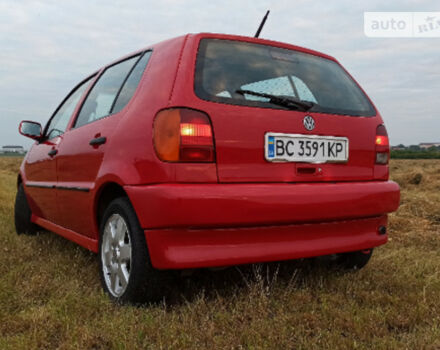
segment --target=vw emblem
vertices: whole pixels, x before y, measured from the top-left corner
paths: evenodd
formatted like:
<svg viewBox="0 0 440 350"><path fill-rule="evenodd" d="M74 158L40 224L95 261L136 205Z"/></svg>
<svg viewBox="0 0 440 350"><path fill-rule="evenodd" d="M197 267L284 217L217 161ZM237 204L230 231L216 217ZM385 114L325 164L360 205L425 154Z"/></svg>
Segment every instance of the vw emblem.
<svg viewBox="0 0 440 350"><path fill-rule="evenodd" d="M310 116L305 116L303 120L303 124L306 129L306 130L310 131L314 129L315 127L315 123L314 119Z"/></svg>

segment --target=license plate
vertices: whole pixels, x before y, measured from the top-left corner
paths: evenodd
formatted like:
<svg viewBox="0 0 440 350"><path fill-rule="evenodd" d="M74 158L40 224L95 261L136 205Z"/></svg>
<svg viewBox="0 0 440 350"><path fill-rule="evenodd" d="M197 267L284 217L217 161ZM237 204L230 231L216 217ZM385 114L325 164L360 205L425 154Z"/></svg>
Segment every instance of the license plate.
<svg viewBox="0 0 440 350"><path fill-rule="evenodd" d="M265 138L265 157L267 161L274 162L307 162L314 163L337 162L346 162L348 159L349 143L346 137L323 136L313 135L290 134L274 133L266 133Z"/></svg>

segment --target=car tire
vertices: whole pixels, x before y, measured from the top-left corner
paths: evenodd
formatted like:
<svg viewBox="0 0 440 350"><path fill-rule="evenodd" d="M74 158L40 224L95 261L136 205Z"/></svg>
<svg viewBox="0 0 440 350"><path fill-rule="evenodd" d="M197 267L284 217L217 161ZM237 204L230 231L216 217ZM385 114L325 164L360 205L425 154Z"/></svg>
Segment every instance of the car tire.
<svg viewBox="0 0 440 350"><path fill-rule="evenodd" d="M133 304L148 302L157 302L163 298L167 279L167 272L154 269L150 260L144 232L141 228L134 210L131 204L127 198L117 198L110 203L104 213L100 229L99 248L100 278L103 289L113 302L124 304L126 303Z"/></svg>
<svg viewBox="0 0 440 350"><path fill-rule="evenodd" d="M21 182L18 187L15 201L14 212L14 217L16 233L18 234L35 235L38 231L38 226L32 223L31 220L32 213L28 203L24 188Z"/></svg>
<svg viewBox="0 0 440 350"><path fill-rule="evenodd" d="M369 261L371 257L373 252L373 248L365 250L344 253L338 254L338 258L337 261L338 265L345 269L350 270L357 270L361 269L366 266Z"/></svg>

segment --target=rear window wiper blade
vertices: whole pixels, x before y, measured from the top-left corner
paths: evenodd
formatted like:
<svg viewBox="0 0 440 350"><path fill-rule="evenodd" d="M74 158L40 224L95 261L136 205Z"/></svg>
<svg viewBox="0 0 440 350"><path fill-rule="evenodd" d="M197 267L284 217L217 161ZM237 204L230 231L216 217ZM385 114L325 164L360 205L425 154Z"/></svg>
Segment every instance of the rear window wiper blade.
<svg viewBox="0 0 440 350"><path fill-rule="evenodd" d="M261 97L268 98L270 103L286 107L292 109L307 111L316 105L314 102L301 100L295 98L291 98L283 97L275 95L248 90L239 89L235 92L242 95L246 94Z"/></svg>

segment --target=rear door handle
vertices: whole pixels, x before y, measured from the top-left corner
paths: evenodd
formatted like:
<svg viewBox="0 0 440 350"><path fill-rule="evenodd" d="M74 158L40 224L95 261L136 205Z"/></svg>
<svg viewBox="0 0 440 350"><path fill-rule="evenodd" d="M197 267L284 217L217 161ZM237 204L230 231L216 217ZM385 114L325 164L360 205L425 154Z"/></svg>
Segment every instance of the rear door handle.
<svg viewBox="0 0 440 350"><path fill-rule="evenodd" d="M55 156L58 152L58 150L56 149L51 149L48 153L49 156L51 157Z"/></svg>
<svg viewBox="0 0 440 350"><path fill-rule="evenodd" d="M105 144L106 142L106 137L98 137L96 138L95 138L91 140L90 140L89 144L92 146L98 146L102 144Z"/></svg>

